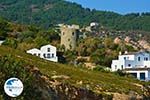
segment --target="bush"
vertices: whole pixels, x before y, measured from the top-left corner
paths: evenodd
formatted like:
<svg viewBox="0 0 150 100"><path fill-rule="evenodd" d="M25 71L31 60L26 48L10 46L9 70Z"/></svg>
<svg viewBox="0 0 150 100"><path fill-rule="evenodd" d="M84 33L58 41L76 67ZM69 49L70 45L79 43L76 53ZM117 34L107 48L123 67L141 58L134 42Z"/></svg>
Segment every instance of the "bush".
<svg viewBox="0 0 150 100"><path fill-rule="evenodd" d="M6 41L1 45L7 45L8 46L16 49L18 45L18 41L15 39L11 38L7 38Z"/></svg>
<svg viewBox="0 0 150 100"><path fill-rule="evenodd" d="M44 39L46 38L40 37L39 36L35 38L34 42L36 45L36 47L40 47L44 45L47 45L49 42Z"/></svg>
<svg viewBox="0 0 150 100"><path fill-rule="evenodd" d="M92 69L95 71L107 72L107 73L111 71L107 70L107 67L99 66L96 67Z"/></svg>
<svg viewBox="0 0 150 100"><path fill-rule="evenodd" d="M22 94L14 100L18 99L16 100L33 100L34 97L35 100L39 100L39 96L35 94L40 93L36 90L38 89L35 89L36 83L35 78L34 80L33 74L30 73L24 66L25 66L23 62L22 61L18 61L11 57L13 56L10 55L8 55L4 57L0 57L0 81L1 79L0 84L0 100L10 100L11 98L9 97L4 93L3 86L5 82L8 78L14 77L18 78L23 82L24 86L24 90Z"/></svg>
<svg viewBox="0 0 150 100"><path fill-rule="evenodd" d="M122 76L126 76L127 74L121 70L118 70L114 73L117 75Z"/></svg>
<svg viewBox="0 0 150 100"><path fill-rule="evenodd" d="M86 59L82 58L76 60L78 61L76 62L80 63L81 62L82 63L88 61Z"/></svg>
<svg viewBox="0 0 150 100"><path fill-rule="evenodd" d="M10 26L8 22L1 18L0 19L0 37L7 37L9 35L6 33L11 31Z"/></svg>

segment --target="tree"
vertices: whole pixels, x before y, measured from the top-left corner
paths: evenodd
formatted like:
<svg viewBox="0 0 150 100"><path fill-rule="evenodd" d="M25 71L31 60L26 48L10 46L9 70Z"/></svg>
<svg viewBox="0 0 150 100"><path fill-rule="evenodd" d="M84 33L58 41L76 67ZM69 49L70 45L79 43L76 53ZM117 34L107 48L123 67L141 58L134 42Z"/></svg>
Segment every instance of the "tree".
<svg viewBox="0 0 150 100"><path fill-rule="evenodd" d="M3 44L1 45L6 45L13 48L17 48L18 44L18 41L16 39L12 38L7 38Z"/></svg>
<svg viewBox="0 0 150 100"><path fill-rule="evenodd" d="M104 44L105 48L111 48L114 44L113 45L113 40L110 38L105 38L104 40Z"/></svg>
<svg viewBox="0 0 150 100"><path fill-rule="evenodd" d="M49 44L49 42L45 40L46 39L40 36L37 36L34 41L34 42L36 45L36 47L41 47L41 46Z"/></svg>
<svg viewBox="0 0 150 100"><path fill-rule="evenodd" d="M35 38L35 34L36 35L34 32L30 31L24 31L18 35L18 40L19 38L20 42L26 42L24 41L28 38Z"/></svg>
<svg viewBox="0 0 150 100"><path fill-rule="evenodd" d="M0 37L7 37L8 36L8 32L12 31L10 30L10 26L8 22L3 19L0 18Z"/></svg>

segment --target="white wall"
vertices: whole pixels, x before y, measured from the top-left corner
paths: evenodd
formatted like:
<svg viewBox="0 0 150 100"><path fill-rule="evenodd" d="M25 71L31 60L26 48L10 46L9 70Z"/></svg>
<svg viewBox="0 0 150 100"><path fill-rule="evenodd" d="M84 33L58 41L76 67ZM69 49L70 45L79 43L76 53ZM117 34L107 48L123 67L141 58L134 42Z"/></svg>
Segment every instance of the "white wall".
<svg viewBox="0 0 150 100"><path fill-rule="evenodd" d="M116 70L121 69L122 71L122 67L121 67L123 64L123 69L128 68L145 68L145 66L149 67L150 69L150 54L148 53L144 53L144 52L142 53L138 53L134 55L119 55L118 60L113 60L111 66L111 70L114 71L118 71ZM137 73L137 78L140 79L140 73L145 73L145 76L146 80L150 80L150 70L144 69L146 70L135 70L137 69L128 71L125 72L132 73ZM140 57L140 61L139 62L138 57ZM128 66L130 63L131 67ZM145 59L146 57L147 59L147 60ZM117 66L117 68L114 67Z"/></svg>
<svg viewBox="0 0 150 100"><path fill-rule="evenodd" d="M150 60L150 54L146 53L141 53L135 56L135 62L137 67L139 67L144 68L146 64L147 65L150 63L148 62L146 62L145 58L148 58L148 61ZM140 57L140 61L138 61L138 57Z"/></svg>
<svg viewBox="0 0 150 100"><path fill-rule="evenodd" d="M135 60L135 56L133 55L119 55L119 60L126 60L124 59L129 60Z"/></svg>
<svg viewBox="0 0 150 100"><path fill-rule="evenodd" d="M57 57L56 52L58 52L56 51L56 47L52 46L52 45L45 45L45 46L42 46L40 50L41 50L42 54L41 54L41 58L44 58L44 59L50 60L50 61L58 62L58 57ZM48 55L50 55L50 58L48 58ZM50 51L48 51L48 48L50 49ZM45 55L45 57L44 56ZM46 57L46 58L45 58Z"/></svg>
<svg viewBox="0 0 150 100"><path fill-rule="evenodd" d="M112 71L117 71L118 69L122 70L122 65L124 70L126 67L127 65L128 67L128 64L132 63L130 64L135 65L133 61L134 61L135 57L134 55L119 55L118 59L119 58L118 60L113 60L112 63L111 67ZM117 70L115 67L117 64ZM128 60L128 61L127 62L127 60Z"/></svg>
<svg viewBox="0 0 150 100"><path fill-rule="evenodd" d="M41 50L41 52L48 54L48 53L53 54L54 54L54 58L56 55L56 47L49 45L45 45L47 46L42 46L40 50ZM48 52L48 48L50 48L50 52Z"/></svg>
<svg viewBox="0 0 150 100"><path fill-rule="evenodd" d="M112 65L111 65L113 72L115 70L116 71L114 66L117 65L118 68L116 69L123 69L121 67L123 64L123 68L137 68L135 67L140 68L144 68L145 66L150 67L150 61L147 61L144 59L147 58L149 60L150 60L150 54L148 53L142 52L144 53L138 53L134 55L119 55L118 60L114 60L112 61ZM140 62L138 59L140 56ZM131 66L132 67L129 67L129 63Z"/></svg>
<svg viewBox="0 0 150 100"><path fill-rule="evenodd" d="M125 66L124 65L124 61L114 60L113 60L111 65L111 69L112 71L116 71L120 69L121 71L122 69L122 64L123 66L123 70ZM117 67L117 68L116 69L116 67Z"/></svg>
<svg viewBox="0 0 150 100"><path fill-rule="evenodd" d="M144 61L144 63L143 67L149 67L150 69L150 61Z"/></svg>
<svg viewBox="0 0 150 100"><path fill-rule="evenodd" d="M128 73L137 73L137 79L141 80L140 79L140 73L145 73L145 76L146 80L150 80L150 75L149 77L150 71L149 72L146 70L142 71L125 71Z"/></svg>
<svg viewBox="0 0 150 100"><path fill-rule="evenodd" d="M115 67L116 65L118 69L119 63L118 65L118 60L112 60L111 69L113 71L117 71L116 67Z"/></svg>
<svg viewBox="0 0 150 100"><path fill-rule="evenodd" d="M0 41L0 45L3 45L1 44L5 41Z"/></svg>
<svg viewBox="0 0 150 100"><path fill-rule="evenodd" d="M143 64L144 59L144 55L140 54L139 54L135 56L135 60L136 66L137 67L143 66L144 62ZM138 61L138 59L140 56L140 61Z"/></svg>
<svg viewBox="0 0 150 100"><path fill-rule="evenodd" d="M135 60L126 60L125 63L125 68L134 68L136 64L134 61ZM129 66L130 63L131 66Z"/></svg>
<svg viewBox="0 0 150 100"><path fill-rule="evenodd" d="M41 57L41 51L35 48L34 49L28 50L27 53L37 56L39 56L39 53Z"/></svg>
<svg viewBox="0 0 150 100"><path fill-rule="evenodd" d="M148 72L148 80L150 80L150 69Z"/></svg>
<svg viewBox="0 0 150 100"><path fill-rule="evenodd" d="M57 50L56 52L56 47L55 47L51 45L44 45L46 46L42 46L40 50L35 48L27 51L27 53L37 56L41 57L39 58L44 58L44 59L56 62L58 62L58 58L56 54ZM48 47L50 50L51 51L48 51ZM44 57L44 55L45 55L45 56Z"/></svg>

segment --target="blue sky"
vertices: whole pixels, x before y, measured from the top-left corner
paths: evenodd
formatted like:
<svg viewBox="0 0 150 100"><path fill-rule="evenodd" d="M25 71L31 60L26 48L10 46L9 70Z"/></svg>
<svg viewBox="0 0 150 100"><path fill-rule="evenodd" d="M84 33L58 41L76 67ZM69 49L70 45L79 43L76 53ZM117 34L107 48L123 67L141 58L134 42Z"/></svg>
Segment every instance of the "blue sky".
<svg viewBox="0 0 150 100"><path fill-rule="evenodd" d="M135 12L150 12L150 0L66 0L68 1L72 1L82 5L84 7L85 7L89 8L94 9L94 8L98 10L111 11L113 11L121 14L125 14Z"/></svg>

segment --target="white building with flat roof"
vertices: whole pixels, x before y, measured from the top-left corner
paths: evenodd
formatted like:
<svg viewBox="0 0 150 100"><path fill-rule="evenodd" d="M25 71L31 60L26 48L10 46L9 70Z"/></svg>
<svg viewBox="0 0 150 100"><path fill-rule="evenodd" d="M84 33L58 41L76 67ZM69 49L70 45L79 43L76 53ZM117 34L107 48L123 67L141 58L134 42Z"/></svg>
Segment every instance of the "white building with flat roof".
<svg viewBox="0 0 150 100"><path fill-rule="evenodd" d="M37 56L39 56L40 58L41 54L41 51L39 49L35 48L28 50L27 53Z"/></svg>
<svg viewBox="0 0 150 100"><path fill-rule="evenodd" d="M55 47L51 45L44 45L46 46L42 46L40 49L40 50L36 48L31 49L26 52L28 53L36 56L40 56L39 57L50 61L57 62L58 62L58 58L56 54L57 50L56 47Z"/></svg>
<svg viewBox="0 0 150 100"><path fill-rule="evenodd" d="M118 56L118 60L113 60L111 66L111 70L113 71L122 70L128 73L130 73L137 78L141 80L150 80L150 53L146 52L138 52L128 53L126 52L125 54L121 55Z"/></svg>

